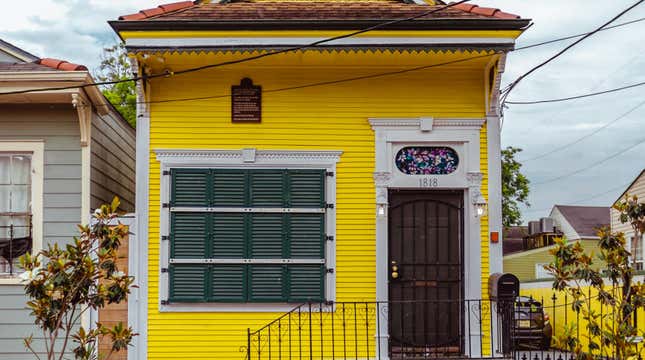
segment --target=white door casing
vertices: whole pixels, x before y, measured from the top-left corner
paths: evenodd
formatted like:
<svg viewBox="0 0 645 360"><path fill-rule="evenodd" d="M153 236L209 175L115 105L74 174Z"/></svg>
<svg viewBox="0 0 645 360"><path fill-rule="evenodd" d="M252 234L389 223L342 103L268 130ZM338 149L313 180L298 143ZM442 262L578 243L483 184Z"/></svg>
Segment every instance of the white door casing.
<svg viewBox="0 0 645 360"><path fill-rule="evenodd" d="M480 219L474 215L473 200L480 194L483 175L480 171L480 132L487 119L441 118L421 117L423 118L388 118L368 119L375 133L375 170L374 175L377 207L387 209L388 189L464 190L464 299L479 299L481 295L481 255ZM447 146L455 150L459 157L459 167L454 173L447 175L410 175L400 172L395 166L395 154L402 148L407 146ZM379 215L376 210L376 301L388 302L388 219L387 210ZM388 312L380 312L380 335L380 349L388 349ZM471 343L466 343L465 349L480 349L479 344ZM468 356L479 356L478 350L473 350ZM388 354L382 353L379 358L387 358ZM470 324L474 329L479 327L475 324ZM429 177L432 181L422 181Z"/></svg>

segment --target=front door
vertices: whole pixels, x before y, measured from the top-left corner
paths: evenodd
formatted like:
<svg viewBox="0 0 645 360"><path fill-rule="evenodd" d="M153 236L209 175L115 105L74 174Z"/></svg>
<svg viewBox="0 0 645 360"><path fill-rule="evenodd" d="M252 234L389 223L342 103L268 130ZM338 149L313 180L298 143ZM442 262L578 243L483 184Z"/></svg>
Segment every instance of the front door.
<svg viewBox="0 0 645 360"><path fill-rule="evenodd" d="M389 302L390 357L394 359L407 358L421 358L463 353L462 323L463 303L463 263L463 191L425 191L391 190L389 196Z"/></svg>

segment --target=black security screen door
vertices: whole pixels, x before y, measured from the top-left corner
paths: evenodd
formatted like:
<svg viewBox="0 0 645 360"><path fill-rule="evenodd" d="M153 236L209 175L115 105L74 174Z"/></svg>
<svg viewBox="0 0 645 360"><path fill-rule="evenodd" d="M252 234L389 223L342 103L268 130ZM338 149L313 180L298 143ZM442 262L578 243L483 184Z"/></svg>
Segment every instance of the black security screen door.
<svg viewBox="0 0 645 360"><path fill-rule="evenodd" d="M414 191L392 190L389 196L390 201L389 216L389 318L390 350L392 358L420 358L463 353L462 324L463 300L463 249L463 191Z"/></svg>

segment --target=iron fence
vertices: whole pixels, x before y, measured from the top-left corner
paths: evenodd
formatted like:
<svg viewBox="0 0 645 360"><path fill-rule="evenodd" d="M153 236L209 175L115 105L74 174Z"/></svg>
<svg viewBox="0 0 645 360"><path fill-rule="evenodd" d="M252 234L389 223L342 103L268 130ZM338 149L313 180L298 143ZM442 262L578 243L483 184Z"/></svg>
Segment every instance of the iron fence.
<svg viewBox="0 0 645 360"><path fill-rule="evenodd" d="M634 337L636 353L629 356L619 356L613 347L599 341L597 330L608 331L617 321L590 291L587 299L599 302L583 305L605 320L596 330L584 320L584 308L572 306L574 301L565 295L532 298L523 296L507 301L481 300L461 300L364 302L308 303L298 306L257 330L248 330L247 343L241 348L247 360L282 359L393 359L472 358L482 359L499 358L518 360L577 360L571 343L566 343L568 336L577 340L584 359L638 360L644 350L642 339ZM640 310L635 312L632 320L641 335L645 330L645 314Z"/></svg>
<svg viewBox="0 0 645 360"><path fill-rule="evenodd" d="M512 356L514 348L511 339L513 330L511 325L514 315L512 301L472 300L437 300L429 301L348 302L302 304L259 329L254 331L248 330L247 343L243 348L246 359L397 359L421 359L455 357L494 358Z"/></svg>
<svg viewBox="0 0 645 360"><path fill-rule="evenodd" d="M27 225L16 225L12 224L0 226L0 274L4 274L13 275L15 271L15 265L17 258L32 250L32 228L31 217L28 217Z"/></svg>

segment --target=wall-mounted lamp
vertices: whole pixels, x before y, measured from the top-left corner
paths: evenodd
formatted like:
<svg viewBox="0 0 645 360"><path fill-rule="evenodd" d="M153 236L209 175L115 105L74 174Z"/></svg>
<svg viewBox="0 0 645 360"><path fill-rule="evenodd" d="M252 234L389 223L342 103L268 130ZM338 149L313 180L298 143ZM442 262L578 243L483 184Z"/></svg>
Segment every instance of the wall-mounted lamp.
<svg viewBox="0 0 645 360"><path fill-rule="evenodd" d="M485 215L487 211L487 204L486 200L481 193L477 193L477 194L473 199L473 205L476 217L481 217Z"/></svg>
<svg viewBox="0 0 645 360"><path fill-rule="evenodd" d="M379 203L378 205L377 203L376 209L377 217L385 217L387 212L387 204L385 204Z"/></svg>

